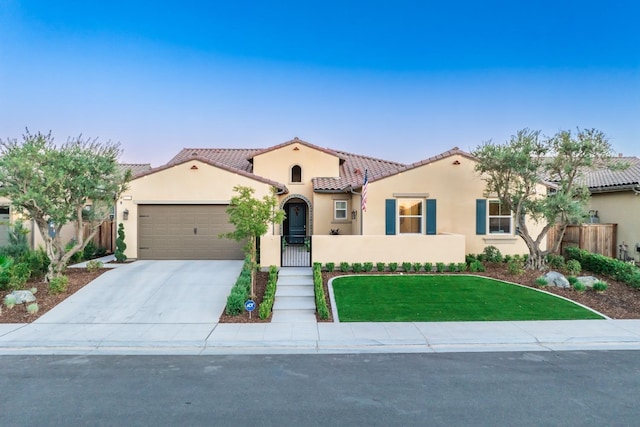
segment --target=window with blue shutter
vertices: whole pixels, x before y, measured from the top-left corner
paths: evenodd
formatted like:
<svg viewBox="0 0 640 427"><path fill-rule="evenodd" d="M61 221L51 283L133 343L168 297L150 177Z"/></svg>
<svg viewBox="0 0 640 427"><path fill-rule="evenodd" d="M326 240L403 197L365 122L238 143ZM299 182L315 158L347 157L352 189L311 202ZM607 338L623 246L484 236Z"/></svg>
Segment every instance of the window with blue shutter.
<svg viewBox="0 0 640 427"><path fill-rule="evenodd" d="M437 215L436 208L437 204L436 203L436 199L426 199L426 234L433 235L437 234L437 227L436 218L437 220L436 213Z"/></svg>

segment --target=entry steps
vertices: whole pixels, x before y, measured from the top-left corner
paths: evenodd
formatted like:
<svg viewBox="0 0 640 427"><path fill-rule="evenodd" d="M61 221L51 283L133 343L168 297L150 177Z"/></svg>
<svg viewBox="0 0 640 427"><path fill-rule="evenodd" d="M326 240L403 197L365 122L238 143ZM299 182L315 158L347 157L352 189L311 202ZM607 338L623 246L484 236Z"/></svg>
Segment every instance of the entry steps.
<svg viewBox="0 0 640 427"><path fill-rule="evenodd" d="M282 267L279 271L271 323L316 323L316 311L312 269L300 267Z"/></svg>

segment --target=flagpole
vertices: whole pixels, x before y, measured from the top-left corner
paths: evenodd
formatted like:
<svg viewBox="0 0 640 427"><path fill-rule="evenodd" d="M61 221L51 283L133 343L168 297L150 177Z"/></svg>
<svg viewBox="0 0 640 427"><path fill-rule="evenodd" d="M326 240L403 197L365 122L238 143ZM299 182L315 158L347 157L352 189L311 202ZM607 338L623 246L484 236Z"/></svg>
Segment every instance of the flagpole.
<svg viewBox="0 0 640 427"><path fill-rule="evenodd" d="M360 231L360 235L363 235L363 231L364 213L366 210L366 202L368 182L368 169L365 169L365 175L362 189L361 190L361 208Z"/></svg>

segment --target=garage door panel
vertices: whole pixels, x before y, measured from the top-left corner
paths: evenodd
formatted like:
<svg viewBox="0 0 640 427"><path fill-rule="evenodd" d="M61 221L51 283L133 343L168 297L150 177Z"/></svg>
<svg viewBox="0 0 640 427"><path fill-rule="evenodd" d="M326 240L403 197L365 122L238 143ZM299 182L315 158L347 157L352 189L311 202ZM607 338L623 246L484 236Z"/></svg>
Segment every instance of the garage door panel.
<svg viewBox="0 0 640 427"><path fill-rule="evenodd" d="M227 205L139 205L139 259L243 259L242 244L226 239L219 239L217 235L234 230L233 226L228 222Z"/></svg>

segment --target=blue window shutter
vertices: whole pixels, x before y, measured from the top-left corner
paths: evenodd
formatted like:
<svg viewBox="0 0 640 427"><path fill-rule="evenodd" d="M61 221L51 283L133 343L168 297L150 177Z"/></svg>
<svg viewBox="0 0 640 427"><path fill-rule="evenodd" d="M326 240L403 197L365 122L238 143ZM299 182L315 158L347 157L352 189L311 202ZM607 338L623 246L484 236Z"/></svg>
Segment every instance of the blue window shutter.
<svg viewBox="0 0 640 427"><path fill-rule="evenodd" d="M386 199L385 204L385 231L386 235L396 235L396 199Z"/></svg>
<svg viewBox="0 0 640 427"><path fill-rule="evenodd" d="M426 234L433 235L437 234L436 219L436 199L426 199Z"/></svg>
<svg viewBox="0 0 640 427"><path fill-rule="evenodd" d="M487 211L487 203L486 199L476 199L476 235L486 235Z"/></svg>

